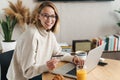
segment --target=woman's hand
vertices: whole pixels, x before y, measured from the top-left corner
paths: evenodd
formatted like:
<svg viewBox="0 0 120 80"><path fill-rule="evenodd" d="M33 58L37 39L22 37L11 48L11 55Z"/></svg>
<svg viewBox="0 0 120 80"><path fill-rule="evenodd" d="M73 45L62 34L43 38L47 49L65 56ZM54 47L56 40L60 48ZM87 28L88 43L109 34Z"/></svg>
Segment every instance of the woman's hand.
<svg viewBox="0 0 120 80"><path fill-rule="evenodd" d="M78 56L74 56L73 59L73 63L76 65L78 65L82 67L84 64L84 60L79 58Z"/></svg>
<svg viewBox="0 0 120 80"><path fill-rule="evenodd" d="M47 67L50 69L48 70L53 70L55 68L59 61L58 59L52 59L48 61L47 62Z"/></svg>

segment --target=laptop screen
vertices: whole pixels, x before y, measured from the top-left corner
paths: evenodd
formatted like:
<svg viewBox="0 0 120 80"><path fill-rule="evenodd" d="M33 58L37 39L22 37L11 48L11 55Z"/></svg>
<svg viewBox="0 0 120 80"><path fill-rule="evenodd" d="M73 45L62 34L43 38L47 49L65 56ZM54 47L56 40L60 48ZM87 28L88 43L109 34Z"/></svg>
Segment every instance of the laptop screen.
<svg viewBox="0 0 120 80"><path fill-rule="evenodd" d="M70 71L69 70L66 74L72 75L76 76L76 67Z"/></svg>

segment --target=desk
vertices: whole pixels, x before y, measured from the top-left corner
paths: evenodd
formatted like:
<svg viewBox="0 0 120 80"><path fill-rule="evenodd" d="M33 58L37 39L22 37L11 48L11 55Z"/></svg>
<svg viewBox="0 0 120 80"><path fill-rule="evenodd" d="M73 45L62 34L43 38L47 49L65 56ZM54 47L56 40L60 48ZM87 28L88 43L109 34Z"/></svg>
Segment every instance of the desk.
<svg viewBox="0 0 120 80"><path fill-rule="evenodd" d="M87 79L88 80L120 80L120 75L119 77L120 73L120 61L116 60L107 59L104 61L108 63L109 64L103 67L104 66L98 66L93 70L89 73L88 72ZM47 73L43 74L43 80L53 80L51 79L55 76L54 75L50 73ZM64 80L75 80L73 79L67 78ZM59 66L64 65L62 64L64 63L60 63L60 64L57 65Z"/></svg>

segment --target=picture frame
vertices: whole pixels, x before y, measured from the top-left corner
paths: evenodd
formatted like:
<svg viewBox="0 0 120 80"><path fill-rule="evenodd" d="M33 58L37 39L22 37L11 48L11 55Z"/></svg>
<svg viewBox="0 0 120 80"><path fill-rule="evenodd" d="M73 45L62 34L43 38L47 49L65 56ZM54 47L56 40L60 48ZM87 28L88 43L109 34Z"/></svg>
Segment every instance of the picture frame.
<svg viewBox="0 0 120 80"><path fill-rule="evenodd" d="M91 50L91 41L89 40L73 40L72 43L72 50L73 52L80 51L84 51L89 52L87 51Z"/></svg>

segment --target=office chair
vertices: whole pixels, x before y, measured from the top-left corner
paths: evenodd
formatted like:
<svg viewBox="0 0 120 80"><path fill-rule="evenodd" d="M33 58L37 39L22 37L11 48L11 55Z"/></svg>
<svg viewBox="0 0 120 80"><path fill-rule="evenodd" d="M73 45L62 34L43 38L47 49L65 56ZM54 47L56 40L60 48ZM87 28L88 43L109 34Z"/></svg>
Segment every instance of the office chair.
<svg viewBox="0 0 120 80"><path fill-rule="evenodd" d="M10 64L14 50L10 50L12 51L5 52L0 54L0 66L1 70L0 68L1 71L0 74L1 72L0 77L1 75L1 80L7 80L6 76L8 68Z"/></svg>
<svg viewBox="0 0 120 80"><path fill-rule="evenodd" d="M14 50L10 50L12 51L5 52L0 54L0 77L1 79L0 80L7 80L6 76L8 68L10 64L13 54ZM42 80L42 75L37 75L39 76L36 76L31 79L28 80Z"/></svg>

